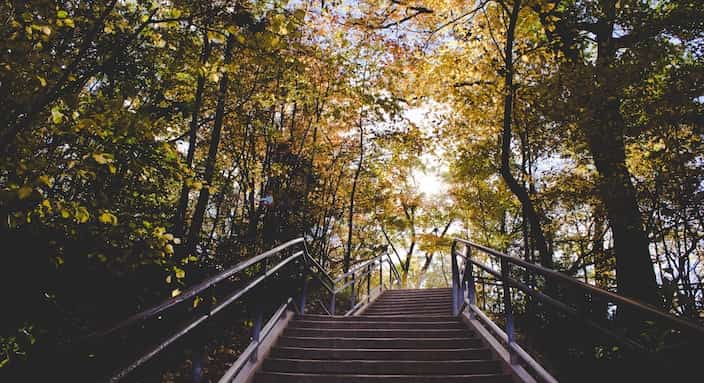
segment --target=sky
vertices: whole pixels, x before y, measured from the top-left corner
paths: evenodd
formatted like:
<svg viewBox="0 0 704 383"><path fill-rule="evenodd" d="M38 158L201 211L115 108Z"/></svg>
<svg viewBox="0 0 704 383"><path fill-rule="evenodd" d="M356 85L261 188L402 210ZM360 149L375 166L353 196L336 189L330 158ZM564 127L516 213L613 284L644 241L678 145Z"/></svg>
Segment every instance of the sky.
<svg viewBox="0 0 704 383"><path fill-rule="evenodd" d="M423 157L424 166L414 172L414 179L419 191L429 197L436 196L446 195L448 190L448 185L443 179L442 174L447 171L447 163L442 158L443 151L441 147L433 151L429 151ZM432 128L429 115L438 106L433 104L429 104L405 110L403 114L404 118L419 127L425 133L430 133Z"/></svg>

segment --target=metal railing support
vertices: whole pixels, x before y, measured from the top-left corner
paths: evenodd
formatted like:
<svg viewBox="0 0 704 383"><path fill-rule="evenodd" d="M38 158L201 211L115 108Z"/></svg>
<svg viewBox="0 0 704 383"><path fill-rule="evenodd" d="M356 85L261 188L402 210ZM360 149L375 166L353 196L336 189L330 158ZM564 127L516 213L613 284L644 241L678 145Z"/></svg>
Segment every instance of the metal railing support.
<svg viewBox="0 0 704 383"><path fill-rule="evenodd" d="M372 270L371 268L372 264L369 264L367 267L367 302L368 304L371 300L371 286Z"/></svg>
<svg viewBox="0 0 704 383"><path fill-rule="evenodd" d="M355 274L354 272L351 276L351 286L350 303L350 307L354 307L356 303L355 294L356 296L355 285L356 281Z"/></svg>
<svg viewBox="0 0 704 383"><path fill-rule="evenodd" d="M452 286L451 290L452 294L452 310L453 316L459 315L459 306L460 302L458 288L458 279L459 273L457 260L455 251L457 250L454 242L451 251L451 263L452 277L451 275L452 282Z"/></svg>
<svg viewBox="0 0 704 383"><path fill-rule="evenodd" d="M471 262L472 256L472 251L470 247L465 247L465 255L466 259L465 272L465 276L467 291L468 299L470 305L476 305L476 293L474 276L473 269L473 263ZM470 317L474 317L472 310L469 310Z"/></svg>
<svg viewBox="0 0 704 383"><path fill-rule="evenodd" d="M301 292L299 299L298 305L299 309L299 313L302 315L305 314L306 299L308 287L308 277L307 272L305 272L303 278Z"/></svg>
<svg viewBox="0 0 704 383"><path fill-rule="evenodd" d="M379 281L380 291L383 291L384 286L383 279L383 260L380 260L379 265Z"/></svg>
<svg viewBox="0 0 704 383"><path fill-rule="evenodd" d="M518 364L518 359L513 350L515 346L515 340L514 321L510 287L508 280L510 277L510 265L506 259L502 258L500 262L501 266L501 270L503 294L504 311L506 324L506 331L508 342L508 348L511 364Z"/></svg>
<svg viewBox="0 0 704 383"><path fill-rule="evenodd" d="M203 376L203 359L207 353L201 348L195 348L192 357L192 383L201 383Z"/></svg>
<svg viewBox="0 0 704 383"><path fill-rule="evenodd" d="M263 305L260 303L256 303L255 314L253 326L253 331L252 342L256 345L254 351L251 356L251 361L257 361L258 357L258 351L259 353L258 347L260 339L261 332L263 320Z"/></svg>

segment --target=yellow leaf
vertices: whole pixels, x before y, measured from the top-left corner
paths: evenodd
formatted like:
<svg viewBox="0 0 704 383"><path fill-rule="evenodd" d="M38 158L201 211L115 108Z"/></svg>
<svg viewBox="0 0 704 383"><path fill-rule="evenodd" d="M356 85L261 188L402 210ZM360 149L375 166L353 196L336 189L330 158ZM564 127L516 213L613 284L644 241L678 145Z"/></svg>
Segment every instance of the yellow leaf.
<svg viewBox="0 0 704 383"><path fill-rule="evenodd" d="M204 300L200 297L198 296L194 299L193 304L193 308L195 308Z"/></svg>
<svg viewBox="0 0 704 383"><path fill-rule="evenodd" d="M46 80L42 77L40 76L36 76L39 81L41 86L44 87L48 84L47 83Z"/></svg>
<svg viewBox="0 0 704 383"><path fill-rule="evenodd" d="M181 291L178 289L173 289L171 293L171 297L175 297L181 294Z"/></svg>
<svg viewBox="0 0 704 383"><path fill-rule="evenodd" d="M53 183L53 181L50 176L44 175L43 175L38 177L38 182L43 185L46 186L51 187Z"/></svg>
<svg viewBox="0 0 704 383"><path fill-rule="evenodd" d="M90 216L86 208L81 206L76 209L75 217L76 219L79 223L85 223L89 220Z"/></svg>
<svg viewBox="0 0 704 383"><path fill-rule="evenodd" d="M185 278L185 271L182 269L176 267L175 270L175 274L176 278L180 279Z"/></svg>
<svg viewBox="0 0 704 383"><path fill-rule="evenodd" d="M107 212L103 212L99 217L99 221L104 224L116 225L117 223L117 217L112 214Z"/></svg>
<svg viewBox="0 0 704 383"><path fill-rule="evenodd" d="M93 152L92 157L98 164L106 164L110 162L112 162L112 160L108 157L109 155L105 153L94 153Z"/></svg>
<svg viewBox="0 0 704 383"><path fill-rule="evenodd" d="M172 280L172 276L170 275L168 275L165 280L167 284L170 284Z"/></svg>
<svg viewBox="0 0 704 383"><path fill-rule="evenodd" d="M29 197L32 193L33 191L32 187L27 185L25 185L20 188L17 191L19 199L25 199Z"/></svg>
<svg viewBox="0 0 704 383"><path fill-rule="evenodd" d="M60 214L62 218L66 219L70 217L70 213L69 211L65 209L61 209Z"/></svg>

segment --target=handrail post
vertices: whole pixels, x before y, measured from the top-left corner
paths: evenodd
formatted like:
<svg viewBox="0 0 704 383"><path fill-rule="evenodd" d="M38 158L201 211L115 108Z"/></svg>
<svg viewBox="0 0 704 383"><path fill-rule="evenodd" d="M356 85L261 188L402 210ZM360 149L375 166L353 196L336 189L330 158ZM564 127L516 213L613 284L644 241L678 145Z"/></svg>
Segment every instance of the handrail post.
<svg viewBox="0 0 704 383"><path fill-rule="evenodd" d="M351 282L351 291L350 300L351 306L349 307L354 307L356 298L355 295L356 271L354 271L351 276L352 281Z"/></svg>
<svg viewBox="0 0 704 383"><path fill-rule="evenodd" d="M372 264L370 262L367 267L367 303L369 303L371 299L371 285L372 271L372 267L371 269Z"/></svg>
<svg viewBox="0 0 704 383"><path fill-rule="evenodd" d="M393 265L389 264L389 287L390 289L393 285L393 273L392 266Z"/></svg>
<svg viewBox="0 0 704 383"><path fill-rule="evenodd" d="M201 383L203 376L203 360L206 356L206 352L198 347L193 353L192 357L192 378L191 383Z"/></svg>
<svg viewBox="0 0 704 383"><path fill-rule="evenodd" d="M452 284L452 308L453 316L458 316L458 304L459 300L458 293L458 286L457 282L458 278L458 266L455 252L457 243L453 242L451 250L451 254Z"/></svg>
<svg viewBox="0 0 704 383"><path fill-rule="evenodd" d="M514 325L514 321L510 288L508 281L510 274L510 265L507 259L502 257L500 261L501 267L502 285L503 293L504 309L506 324L506 332L508 343L508 349L510 357L510 363L515 364L519 362L514 350L515 340Z"/></svg>
<svg viewBox="0 0 704 383"><path fill-rule="evenodd" d="M308 287L308 276L307 269L306 267L306 272L304 273L302 278L303 278L301 291L298 304L299 308L299 312L301 315L305 314L306 298Z"/></svg>
<svg viewBox="0 0 704 383"><path fill-rule="evenodd" d="M465 267L466 281L468 294L469 305L476 306L476 294L474 277L473 272L473 263L471 262L472 258L472 248L469 246L467 246L465 251L466 261L467 262ZM474 311L469 309L470 316L474 317Z"/></svg>
<svg viewBox="0 0 704 383"><path fill-rule="evenodd" d="M333 316L335 315L335 308L336 292L334 290L332 293L331 295L331 299L329 307L329 311L332 317ZM335 289L334 285L333 287L333 290Z"/></svg>
<svg viewBox="0 0 704 383"><path fill-rule="evenodd" d="M380 291L383 291L384 287L383 280L383 259L384 258L380 257L379 270L379 281Z"/></svg>
<svg viewBox="0 0 704 383"><path fill-rule="evenodd" d="M258 359L258 348L260 339L260 335L262 327L263 317L263 307L261 303L257 303L255 310L255 316L253 326L253 332L252 341L256 343L255 349L251 356L251 360L255 363Z"/></svg>

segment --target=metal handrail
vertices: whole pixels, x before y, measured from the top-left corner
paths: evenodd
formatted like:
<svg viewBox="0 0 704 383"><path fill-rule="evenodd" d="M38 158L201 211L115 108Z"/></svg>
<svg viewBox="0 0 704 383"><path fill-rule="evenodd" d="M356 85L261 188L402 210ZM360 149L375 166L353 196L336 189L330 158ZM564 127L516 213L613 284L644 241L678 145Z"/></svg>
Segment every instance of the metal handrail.
<svg viewBox="0 0 704 383"><path fill-rule="evenodd" d="M533 297L581 319L584 323L610 337L625 346L644 353L647 349L638 343L602 326L587 318L582 318L577 310L553 297L520 282L510 276L510 265L516 265L549 279L555 279L586 292L605 297L631 310L635 310L652 315L681 330L688 331L698 336L704 336L704 327L675 316L651 306L580 281L554 270L546 268L463 239L454 238L451 246L453 314L459 315L465 307L469 309L469 315L478 319L490 328L507 345L511 364L519 364L521 361L537 374L541 381L552 382L556 380L536 362L516 343L515 336L511 293L510 288L516 288ZM493 323L476 305L476 293L474 283L474 265L502 282L505 325L505 332ZM472 248L500 259L500 270L498 271L472 258ZM457 251L457 244L463 245L465 249L464 254ZM458 257L464 259L463 269L459 266Z"/></svg>
<svg viewBox="0 0 704 383"><path fill-rule="evenodd" d="M140 312L104 330L90 334L85 338L101 338L134 325L137 323L153 318L170 308L190 299L218 283L223 281L248 268L253 265L272 257L289 248L301 243L305 243L304 238L300 237L286 242L263 253L242 262L212 277L206 279L178 295ZM306 255L308 253L304 245Z"/></svg>
<svg viewBox="0 0 704 383"><path fill-rule="evenodd" d="M337 288L336 283L345 278L352 278L352 298L351 306L355 309L355 279L362 281L366 276L367 288L367 295L360 300L371 300L371 276L378 265L380 273L380 289L383 289L383 263L390 264L389 278L392 286L394 277L396 283L400 283L399 274L388 253L381 255L354 267L339 278L333 279L318 261L310 255L305 239L301 237L286 242L240 263L199 283L183 292L179 295L161 302L126 319L104 330L95 332L82 340L84 342L104 337L132 327L151 319L158 318L167 310L177 305L181 304L252 266L263 263L264 273L258 276L243 287L231 293L223 301L179 328L156 346L143 353L140 357L110 376L108 381L117 382L159 354L169 346L189 333L210 318L235 302L285 267L296 262L302 262L305 271L302 277L302 287L300 296L296 299L289 297L285 305L281 306L262 330L263 308L258 305L254 325L253 341L245 351L250 353L257 348L262 338L278 321L282 311L290 307L293 302L295 309L302 315L305 311L305 302L309 276L316 278L332 298L329 307L323 307L328 315L335 315L335 299L337 294L351 285L349 283ZM293 253L270 267L268 260L289 250ZM350 315L349 311L344 315ZM300 250L293 252L297 248Z"/></svg>
<svg viewBox="0 0 704 383"><path fill-rule="evenodd" d="M557 271L535 264L526 261L522 259L505 254L493 249L463 239L453 238L453 247L458 242L477 249L483 252L500 258L505 260L509 263L520 266L549 278L555 278L579 288L606 298L634 309L648 313L666 321L681 329L690 330L704 336L704 327L678 317L658 309L648 304L637 301L583 282ZM472 260L476 266L477 262Z"/></svg>
<svg viewBox="0 0 704 383"><path fill-rule="evenodd" d="M109 378L108 382L118 382L130 373L156 356L169 346L187 334L207 320L233 303L287 265L301 258L306 259L311 258L304 245L303 249L284 259L269 269L265 263L265 272L242 288L229 295L226 299L207 312L201 315L184 326L157 345L143 354L127 366L120 369ZM205 280L178 296L170 299L132 316L107 330L97 333L104 336L137 324L161 314L167 309L185 301L186 298L176 299L184 295L188 297L194 297L199 293L251 266L257 264L301 243L305 243L303 238L297 238L240 263L233 267ZM258 339L261 326L261 312L258 312L255 321L255 333L254 339Z"/></svg>
<svg viewBox="0 0 704 383"><path fill-rule="evenodd" d="M350 303L350 309L343 314L348 317L359 309L365 301L370 303L372 294L371 285L371 276L375 272L378 265L380 286L383 288L383 264L389 264L389 286L400 285L401 281L400 275L388 252L378 256L353 267L347 272L332 280L336 283L344 280L345 281L341 286L334 288L331 298L329 306L327 311L333 315L336 313L336 295L351 286ZM367 290L366 295L362 296L358 303L355 287L364 280L366 276L366 286ZM358 274L359 270L363 272Z"/></svg>

